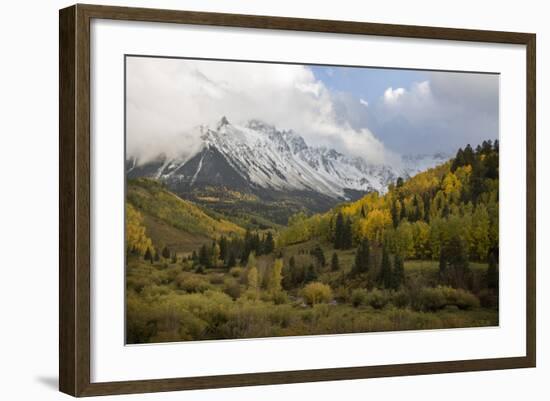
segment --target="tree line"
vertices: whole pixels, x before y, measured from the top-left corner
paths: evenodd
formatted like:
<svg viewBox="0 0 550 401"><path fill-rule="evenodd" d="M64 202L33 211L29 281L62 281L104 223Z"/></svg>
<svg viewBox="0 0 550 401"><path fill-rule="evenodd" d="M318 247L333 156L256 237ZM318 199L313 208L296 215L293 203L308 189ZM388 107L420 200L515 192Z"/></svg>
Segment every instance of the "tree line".
<svg viewBox="0 0 550 401"><path fill-rule="evenodd" d="M406 180L399 178L390 185L386 194L370 193L358 201L342 205L324 214L319 214L308 217L302 214L294 216L288 228L279 235L278 244L282 246L317 238L331 242L335 249L349 249L357 247L358 262L355 267L361 270L366 264L361 262L367 248L377 249L381 256L377 264L386 259L386 266L398 264L398 270L402 260L413 259L439 260L441 281L460 287L468 278L468 263L472 261L498 265L498 243L499 181L498 176L499 142L488 140L474 148L470 145L458 150L454 158L445 163ZM386 278L379 281L391 287L388 273L384 273ZM381 266L376 267L382 271L391 270ZM384 253L389 254L387 258L382 257Z"/></svg>

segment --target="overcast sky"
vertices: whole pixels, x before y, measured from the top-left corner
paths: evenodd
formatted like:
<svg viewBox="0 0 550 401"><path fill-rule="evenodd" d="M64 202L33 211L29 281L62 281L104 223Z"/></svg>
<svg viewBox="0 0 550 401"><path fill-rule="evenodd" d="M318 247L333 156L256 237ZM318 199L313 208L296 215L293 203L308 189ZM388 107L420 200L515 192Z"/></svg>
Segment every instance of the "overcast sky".
<svg viewBox="0 0 550 401"><path fill-rule="evenodd" d="M146 161L162 152L171 156L194 151L200 144L197 127L201 125L214 125L224 115L233 123L243 123L250 119L259 119L283 129L292 129L301 134L310 145L327 146L353 156L361 156L374 163L390 162L399 154L428 154L441 151L451 153L470 142L473 146L485 139L498 138L498 75L349 67L334 67L135 57L127 57L127 154Z"/></svg>

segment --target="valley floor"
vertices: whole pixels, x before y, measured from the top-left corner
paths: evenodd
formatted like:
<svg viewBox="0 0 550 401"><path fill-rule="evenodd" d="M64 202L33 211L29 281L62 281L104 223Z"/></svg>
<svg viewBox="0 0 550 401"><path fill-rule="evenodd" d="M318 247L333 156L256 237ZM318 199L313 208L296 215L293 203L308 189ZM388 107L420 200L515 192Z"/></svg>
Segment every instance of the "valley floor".
<svg viewBox="0 0 550 401"><path fill-rule="evenodd" d="M426 291L410 289L401 289L397 291L349 289L336 287L338 272L325 271L318 278L320 282L332 283L333 295L330 301L313 303L306 301L301 290L293 290L275 295L264 288L251 293L243 276L244 268L225 269L214 268L202 273L195 273L187 262L170 263L166 260L152 263L130 255L127 271L127 343L144 343L195 340L229 339L352 333L490 326L498 325L498 302L489 297L481 300L467 292L446 287L436 287ZM437 273L437 263L430 261L410 261L405 264L406 275L408 279L416 282L420 279L430 282ZM472 266L474 273L483 274L487 267L481 264ZM341 258L345 262L347 257L346 252L341 252Z"/></svg>

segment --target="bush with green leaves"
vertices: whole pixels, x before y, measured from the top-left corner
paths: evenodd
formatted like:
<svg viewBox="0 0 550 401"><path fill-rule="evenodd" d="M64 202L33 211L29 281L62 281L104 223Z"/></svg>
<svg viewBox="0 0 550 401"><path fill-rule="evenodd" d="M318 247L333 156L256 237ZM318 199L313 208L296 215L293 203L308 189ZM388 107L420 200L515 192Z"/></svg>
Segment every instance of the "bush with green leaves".
<svg viewBox="0 0 550 401"><path fill-rule="evenodd" d="M421 311L436 311L449 306L454 306L462 310L472 309L480 306L479 300L474 294L462 289L456 289L451 287L441 286L433 288L423 288L416 292L411 294L411 299L410 304L413 309Z"/></svg>
<svg viewBox="0 0 550 401"><path fill-rule="evenodd" d="M224 283L224 275L222 274L213 274L209 276L209 282L214 285L219 285Z"/></svg>
<svg viewBox="0 0 550 401"><path fill-rule="evenodd" d="M453 305L457 307L462 310L467 310L473 308L479 307L480 305L479 299L473 294L465 290L461 289L456 289L449 287L439 287L443 293L446 300L446 305Z"/></svg>
<svg viewBox="0 0 550 401"><path fill-rule="evenodd" d="M390 301L389 291L380 290L376 288L367 292L365 303L375 309L381 309L385 307Z"/></svg>
<svg viewBox="0 0 550 401"><path fill-rule="evenodd" d="M428 288L422 288L413 299L412 305L414 309L422 311L435 311L443 308L446 304L446 300L444 292L442 291L440 287L436 288Z"/></svg>
<svg viewBox="0 0 550 401"><path fill-rule="evenodd" d="M369 306L375 309L382 309L386 306L391 302L393 302L392 297L390 291L377 289L368 290L361 288L359 288L352 291L350 297L350 302L354 307L365 306Z"/></svg>
<svg viewBox="0 0 550 401"><path fill-rule="evenodd" d="M212 288L211 284L205 279L195 274L189 273L180 273L176 278L176 284L179 289L184 291L188 293L202 293Z"/></svg>
<svg viewBox="0 0 550 401"><path fill-rule="evenodd" d="M359 288L358 289L354 289L351 293L350 298L350 303L355 307L357 307L367 305L368 293L367 289Z"/></svg>
<svg viewBox="0 0 550 401"><path fill-rule="evenodd" d="M231 297L231 298L236 299L240 297L241 295L241 287L239 283L235 278L229 277L225 279L223 286L223 292Z"/></svg>

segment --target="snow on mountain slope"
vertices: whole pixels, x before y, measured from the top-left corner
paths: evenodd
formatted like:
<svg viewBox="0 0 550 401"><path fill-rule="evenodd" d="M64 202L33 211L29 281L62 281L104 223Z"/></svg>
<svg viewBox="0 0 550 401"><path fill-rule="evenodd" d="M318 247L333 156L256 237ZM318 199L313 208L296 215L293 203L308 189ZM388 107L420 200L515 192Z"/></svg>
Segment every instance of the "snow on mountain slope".
<svg viewBox="0 0 550 401"><path fill-rule="evenodd" d="M137 167L134 159L127 162L129 176L151 176L165 181L170 185L223 184L230 183L239 188L245 187L278 190L287 190L312 191L334 198L347 198L346 190L385 192L388 185L396 180L398 176L406 177L445 161L445 155L414 157L404 158L402 165L398 166L372 164L360 157L349 157L332 149L308 146L302 137L291 130L281 130L257 120L252 120L243 125L231 124L224 116L214 128L198 127L203 143L199 151L185 158L167 159L159 155L158 161Z"/></svg>
<svg viewBox="0 0 550 401"><path fill-rule="evenodd" d="M421 172L429 169L444 163L448 161L452 157L447 154L442 152L440 152L433 154L409 155L402 155L402 167L407 176L411 177Z"/></svg>

